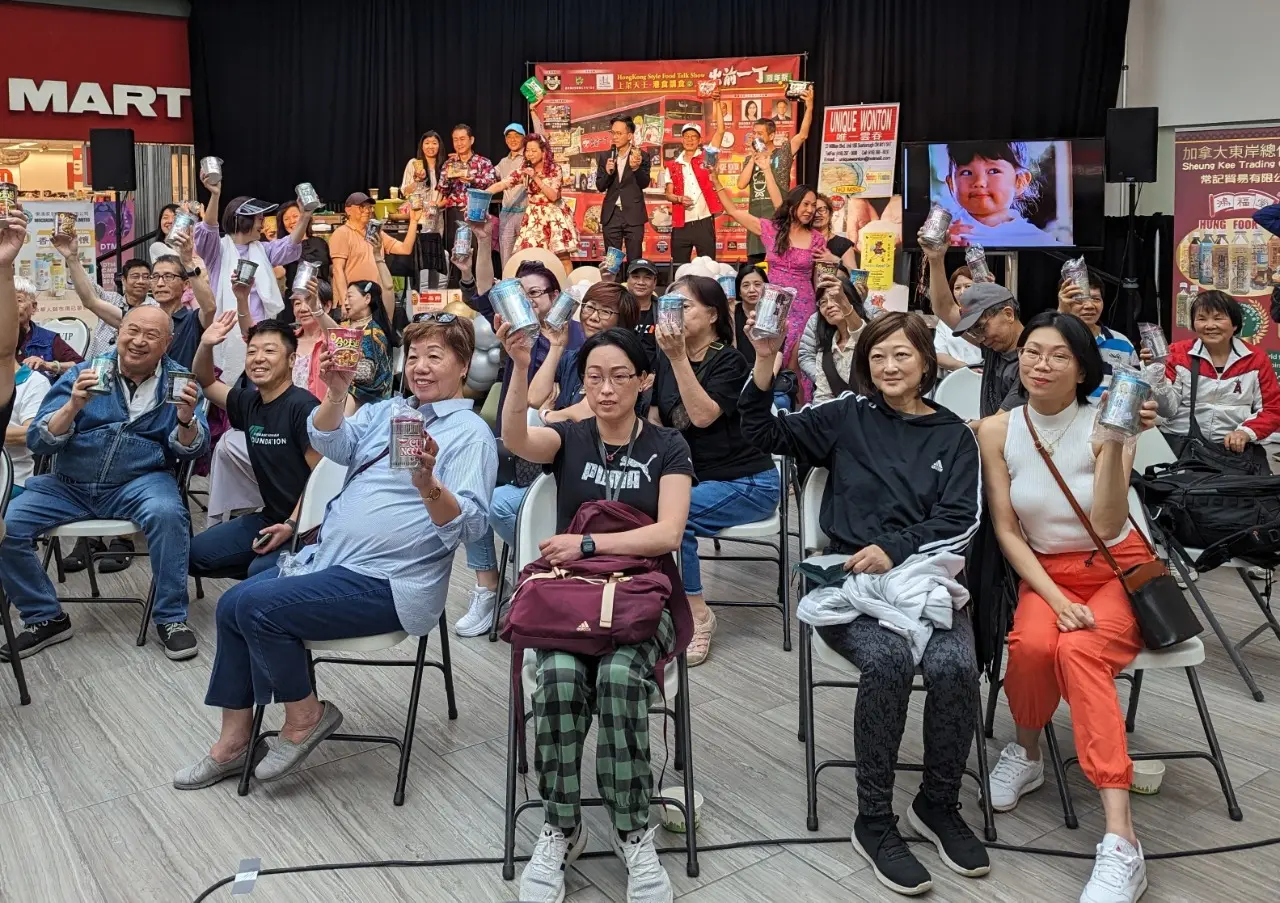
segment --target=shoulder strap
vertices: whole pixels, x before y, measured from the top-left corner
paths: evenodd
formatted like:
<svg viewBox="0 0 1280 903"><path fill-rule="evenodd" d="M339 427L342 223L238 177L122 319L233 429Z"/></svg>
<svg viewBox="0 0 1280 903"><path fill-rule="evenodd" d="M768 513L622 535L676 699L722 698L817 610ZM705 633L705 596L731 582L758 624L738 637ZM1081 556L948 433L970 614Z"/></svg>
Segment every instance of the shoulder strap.
<svg viewBox="0 0 1280 903"><path fill-rule="evenodd" d="M1188 436L1203 443L1205 439L1199 426L1196 411L1196 405L1200 375L1201 358L1189 354L1190 370L1190 382L1189 421Z"/></svg>
<svg viewBox="0 0 1280 903"><path fill-rule="evenodd" d="M699 364L698 368L695 375L699 385L705 387L705 379L709 369L709 365L717 353L725 347L723 343L717 341L712 343L708 347L707 353Z"/></svg>
<svg viewBox="0 0 1280 903"><path fill-rule="evenodd" d="M1052 475L1083 526L1116 575L1123 580L1123 572L1108 548L1093 527L1089 518L1083 510L1065 482L1060 472L1054 463L1051 456L1044 448L1030 418L1029 405L1023 405L1024 419L1034 446ZM1150 543L1130 514L1128 519L1154 558L1156 554Z"/></svg>

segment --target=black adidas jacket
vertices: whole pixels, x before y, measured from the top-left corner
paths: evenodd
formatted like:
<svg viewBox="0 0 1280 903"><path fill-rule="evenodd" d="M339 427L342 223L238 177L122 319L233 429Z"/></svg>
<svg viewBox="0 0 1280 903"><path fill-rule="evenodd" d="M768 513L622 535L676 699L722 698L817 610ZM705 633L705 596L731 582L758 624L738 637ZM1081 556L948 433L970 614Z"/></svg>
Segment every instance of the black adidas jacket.
<svg viewBox="0 0 1280 903"><path fill-rule="evenodd" d="M820 506L819 522L831 541L834 552L851 554L869 545L880 545L896 566L915 553L963 553L978 526L981 513L980 451L972 431L959 417L944 408L919 418L904 418L879 398L846 393L831 401L806 407L794 413L771 414L771 393L758 390L753 380L747 382L740 399L741 430L745 440L768 452L792 456L798 463L829 468L830 478Z"/></svg>

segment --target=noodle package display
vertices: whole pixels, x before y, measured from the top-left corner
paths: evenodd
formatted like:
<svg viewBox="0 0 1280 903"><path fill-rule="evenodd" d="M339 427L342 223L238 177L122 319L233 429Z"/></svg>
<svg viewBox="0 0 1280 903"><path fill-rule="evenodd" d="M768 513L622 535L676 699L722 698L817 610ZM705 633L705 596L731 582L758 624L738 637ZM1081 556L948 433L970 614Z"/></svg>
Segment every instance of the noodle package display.
<svg viewBox="0 0 1280 903"><path fill-rule="evenodd" d="M327 330L327 335L332 369L339 372L348 373L355 373L363 356L362 346L363 329L351 327L334 327Z"/></svg>

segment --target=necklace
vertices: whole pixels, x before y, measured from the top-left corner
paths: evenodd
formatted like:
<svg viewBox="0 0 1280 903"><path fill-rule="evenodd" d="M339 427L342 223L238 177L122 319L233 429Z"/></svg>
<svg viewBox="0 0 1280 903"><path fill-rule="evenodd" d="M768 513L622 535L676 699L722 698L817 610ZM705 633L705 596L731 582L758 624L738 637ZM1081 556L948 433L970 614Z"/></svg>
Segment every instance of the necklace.
<svg viewBox="0 0 1280 903"><path fill-rule="evenodd" d="M1077 404L1074 414L1065 427L1055 430L1047 430L1040 426L1035 429L1039 438L1034 444L1038 449L1042 449L1052 457L1055 453L1058 446L1075 421L1082 407Z"/></svg>

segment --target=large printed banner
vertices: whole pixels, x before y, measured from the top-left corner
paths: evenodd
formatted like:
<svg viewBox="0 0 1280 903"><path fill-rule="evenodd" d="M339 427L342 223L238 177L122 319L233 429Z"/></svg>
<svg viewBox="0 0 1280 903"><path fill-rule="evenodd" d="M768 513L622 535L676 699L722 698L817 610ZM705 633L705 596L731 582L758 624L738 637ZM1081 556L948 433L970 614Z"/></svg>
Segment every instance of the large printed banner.
<svg viewBox="0 0 1280 903"><path fill-rule="evenodd" d="M1174 303L1174 339L1192 338L1189 319L1190 300L1194 292L1216 289L1229 293L1241 303L1244 313L1243 342L1266 351L1280 374L1280 335L1271 314L1272 274L1280 273L1280 239L1257 226L1251 216L1260 208L1276 203L1280 192L1280 127L1205 131L1178 131L1175 135L1175 234L1178 238L1177 255L1180 285Z"/></svg>
<svg viewBox="0 0 1280 903"><path fill-rule="evenodd" d="M80 304L67 272L64 259L51 243L58 213L67 212L76 214L76 227L80 261L93 280L95 272L95 244L94 205L91 201L56 200L52 201L26 201L23 205L25 211L31 215L26 243L19 252L16 264L17 275L32 281L37 289L37 309L33 319L41 321L67 316L78 317L92 324L97 319Z"/></svg>
<svg viewBox="0 0 1280 903"><path fill-rule="evenodd" d="M831 106L824 107L822 141L818 190L832 198L833 204L842 209L848 199L886 198L892 195L900 105L892 104Z"/></svg>
<svg viewBox="0 0 1280 903"><path fill-rule="evenodd" d="M681 152L681 130L692 121L702 126L704 141L709 143L721 123L724 127L716 173L741 207L746 207L750 188L737 190L738 177L749 154L755 119L773 117L777 127L775 142L786 143L796 130L797 101L785 97L787 83L800 77L800 56L773 56L730 59L554 64L537 64L534 73L548 91L545 97L532 111L536 130L547 135L568 182L564 196L573 211L580 238L577 259L600 259L605 249L600 223L603 194L594 190L598 158L611 148L610 119L623 114L636 122L636 141L655 158L646 199L650 220L645 232L644 255L652 261L670 261L671 209L661 189L663 166ZM737 262L746 258L746 231L723 216L717 222L717 259ZM719 124L714 101L704 94L713 81L719 88Z"/></svg>

